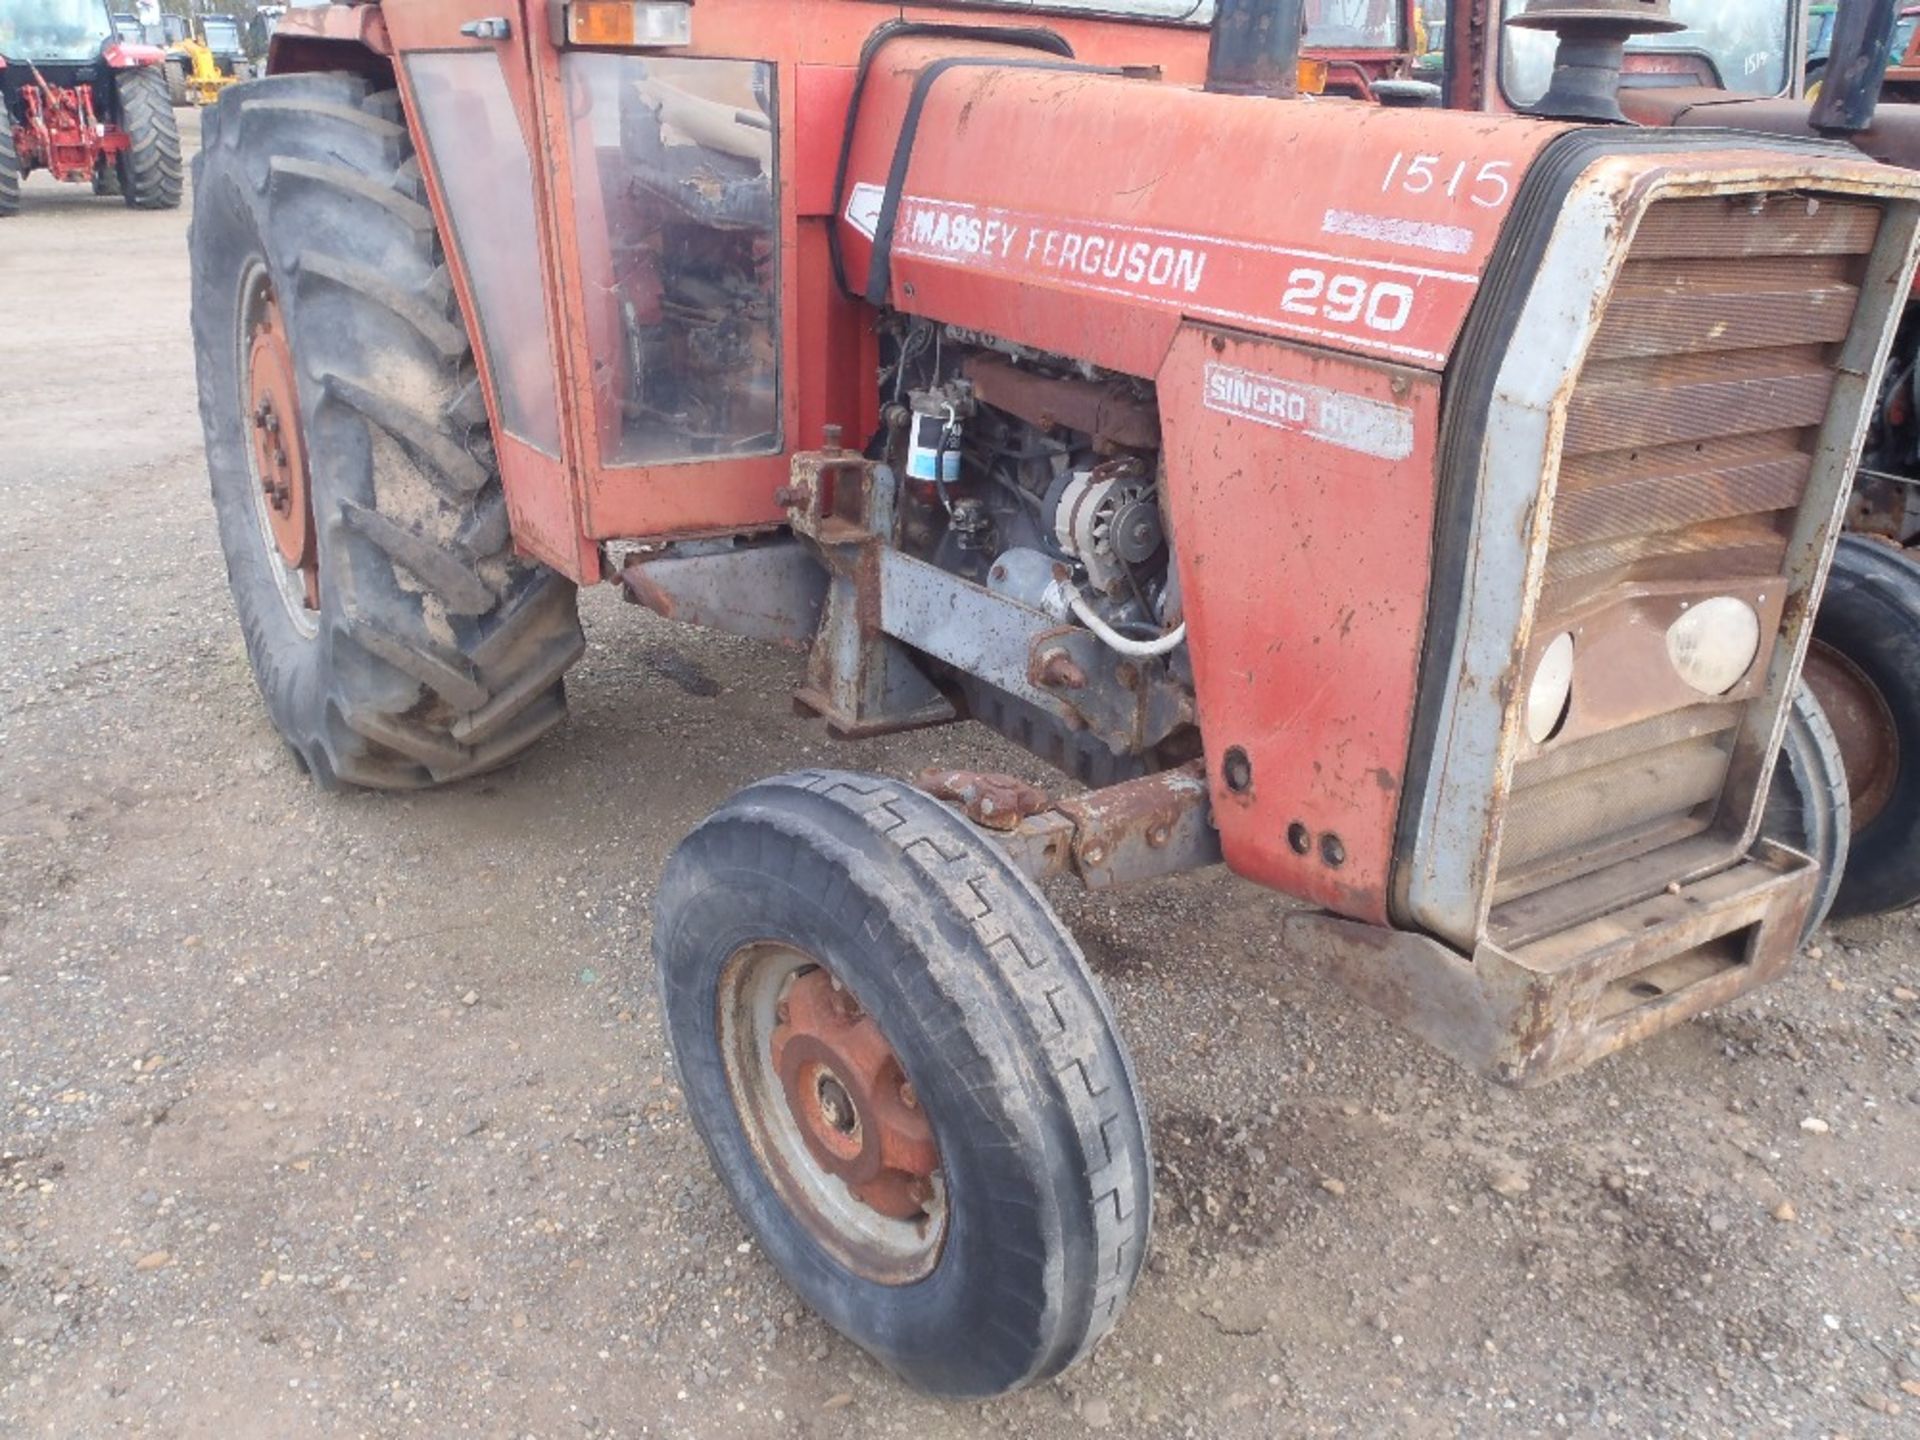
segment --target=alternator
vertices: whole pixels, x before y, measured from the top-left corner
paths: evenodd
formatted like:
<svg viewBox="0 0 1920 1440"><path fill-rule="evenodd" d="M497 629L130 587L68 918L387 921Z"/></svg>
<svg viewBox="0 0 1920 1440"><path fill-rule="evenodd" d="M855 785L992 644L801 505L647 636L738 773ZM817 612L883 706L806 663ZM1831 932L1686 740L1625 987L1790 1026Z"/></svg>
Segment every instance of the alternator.
<svg viewBox="0 0 1920 1440"><path fill-rule="evenodd" d="M1121 460L1069 474L1052 499L1051 526L1056 543L1085 566L1092 588L1117 597L1128 591L1127 568L1144 565L1159 550L1163 537L1158 509L1152 497L1152 483L1137 461Z"/></svg>

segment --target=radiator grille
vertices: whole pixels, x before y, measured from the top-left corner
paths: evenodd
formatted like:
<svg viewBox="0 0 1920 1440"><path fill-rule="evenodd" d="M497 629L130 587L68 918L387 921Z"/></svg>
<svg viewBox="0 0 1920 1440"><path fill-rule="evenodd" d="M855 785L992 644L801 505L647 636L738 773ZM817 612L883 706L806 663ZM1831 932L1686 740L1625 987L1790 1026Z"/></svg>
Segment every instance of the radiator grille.
<svg viewBox="0 0 1920 1440"><path fill-rule="evenodd" d="M1789 539L1808 494L1815 448L1832 400L1837 354L1853 323L1865 263L1877 237L1881 215L1874 205L1787 196L1756 204L1750 196L1658 202L1642 222L1569 404L1534 633L1546 636L1649 586L1708 581L1784 585ZM1706 830L1723 809L1753 798L1724 794L1742 706L1686 693L1576 738L1522 746L1505 815L1493 898L1498 905ZM1576 663L1575 706L1583 686L1620 680L1582 674Z"/></svg>

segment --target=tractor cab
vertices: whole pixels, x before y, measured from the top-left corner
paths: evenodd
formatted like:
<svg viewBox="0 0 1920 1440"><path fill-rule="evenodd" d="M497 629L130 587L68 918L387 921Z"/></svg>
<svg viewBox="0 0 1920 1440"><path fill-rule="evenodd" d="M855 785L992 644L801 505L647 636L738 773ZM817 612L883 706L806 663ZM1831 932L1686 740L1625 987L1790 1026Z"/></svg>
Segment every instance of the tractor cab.
<svg viewBox="0 0 1920 1440"><path fill-rule="evenodd" d="M1638 123L1672 123L1641 118L1652 107L1714 102L1770 100L1798 95L1811 36L1828 34L1817 17L1810 23L1799 0L1673 0L1656 21L1646 19L1653 7L1633 2L1578 7L1543 4L1538 0L1454 0L1448 34L1449 106L1497 112L1538 113L1551 81L1558 46L1555 32L1540 26L1562 10L1580 9L1589 16L1587 35L1599 35L1609 25L1629 31L1604 43L1623 46L1616 78L1620 109Z"/></svg>
<svg viewBox="0 0 1920 1440"><path fill-rule="evenodd" d="M118 35L105 0L0 0L0 54L12 62L46 67L90 66L97 62L101 49Z"/></svg>
<svg viewBox="0 0 1920 1440"><path fill-rule="evenodd" d="M235 62L245 56L239 22L232 15L206 14L199 18L204 43L224 72L231 75Z"/></svg>

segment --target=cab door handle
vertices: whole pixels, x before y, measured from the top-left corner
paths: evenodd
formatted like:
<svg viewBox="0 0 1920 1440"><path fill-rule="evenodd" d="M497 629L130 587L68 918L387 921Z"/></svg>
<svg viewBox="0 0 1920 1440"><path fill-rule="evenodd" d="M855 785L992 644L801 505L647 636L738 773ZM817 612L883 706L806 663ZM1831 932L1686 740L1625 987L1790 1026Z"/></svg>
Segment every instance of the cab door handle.
<svg viewBox="0 0 1920 1440"><path fill-rule="evenodd" d="M472 38L490 41L508 40L512 32L510 18L502 16L475 19L464 23L459 28L460 34Z"/></svg>

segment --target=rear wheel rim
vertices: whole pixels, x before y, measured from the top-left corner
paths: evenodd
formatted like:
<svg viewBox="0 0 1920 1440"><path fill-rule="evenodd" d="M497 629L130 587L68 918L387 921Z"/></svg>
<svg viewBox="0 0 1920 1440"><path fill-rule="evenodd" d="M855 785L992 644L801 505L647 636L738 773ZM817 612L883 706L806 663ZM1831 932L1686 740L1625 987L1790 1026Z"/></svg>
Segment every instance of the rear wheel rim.
<svg viewBox="0 0 1920 1440"><path fill-rule="evenodd" d="M759 942L737 949L722 969L718 1000L720 1047L736 1112L762 1170L783 1203L812 1237L849 1270L877 1284L900 1285L923 1278L936 1264L948 1227L946 1187L933 1132L905 1070L877 1023L817 959L782 942Z"/></svg>
<svg viewBox="0 0 1920 1440"><path fill-rule="evenodd" d="M307 638L318 633L320 601L317 542L292 351L281 306L265 264L255 261L242 276L236 335L241 408L247 432L246 450L254 513L275 588L296 631Z"/></svg>
<svg viewBox="0 0 1920 1440"><path fill-rule="evenodd" d="M1804 669L1805 679L1831 724L1841 751L1851 800L1853 833L1857 834L1879 815L1891 797L1899 771L1900 746L1898 729L1883 693L1856 664L1834 648L1815 639L1809 647Z"/></svg>

